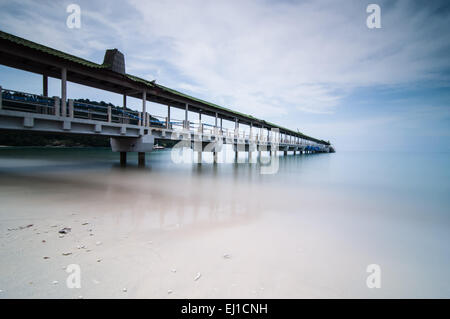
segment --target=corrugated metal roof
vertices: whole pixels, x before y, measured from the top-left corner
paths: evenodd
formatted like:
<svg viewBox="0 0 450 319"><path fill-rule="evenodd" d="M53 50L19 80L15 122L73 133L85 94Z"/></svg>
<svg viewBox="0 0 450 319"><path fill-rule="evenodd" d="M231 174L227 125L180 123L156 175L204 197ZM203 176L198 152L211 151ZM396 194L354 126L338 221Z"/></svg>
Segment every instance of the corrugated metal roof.
<svg viewBox="0 0 450 319"><path fill-rule="evenodd" d="M217 109L232 113L239 116L246 117L246 118L261 122L292 134L299 135L303 138L322 143L329 144L326 142L306 135L302 133L291 130L269 122L256 118L251 115L246 114L223 107L183 93L173 89L149 81L127 73L126 76L130 80L144 84L152 88L157 87L163 91L207 105ZM98 64L84 59L58 50L33 42L5 32L0 30L0 38L20 45L52 55L62 59L95 69L107 69L110 65L102 64Z"/></svg>

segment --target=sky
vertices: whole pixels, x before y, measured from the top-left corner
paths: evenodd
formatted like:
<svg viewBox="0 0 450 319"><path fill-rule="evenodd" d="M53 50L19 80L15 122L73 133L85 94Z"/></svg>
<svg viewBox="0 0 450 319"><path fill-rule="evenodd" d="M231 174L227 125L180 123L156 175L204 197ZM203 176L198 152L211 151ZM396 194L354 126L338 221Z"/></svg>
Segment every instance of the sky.
<svg viewBox="0 0 450 319"><path fill-rule="evenodd" d="M337 150L426 151L450 151L450 1L342 1L322 0L312 1L222 0L206 1L197 0L159 1L128 0L64 1L0 0L0 30L100 63L106 49L117 48L125 55L127 72L217 104L252 115L324 140L330 140ZM0 85L5 88L34 93L42 92L41 76L0 66ZM86 98L121 104L121 96L72 84L68 88L68 98ZM81 9L81 28L67 28L67 5L77 3ZM373 2L381 7L381 28L367 28L367 8ZM165 116L167 111L165 106L152 104L146 108L154 115ZM53 79L49 85L50 95L60 95L59 80ZM129 105L137 110L141 105L138 100L130 99ZM172 113L173 117L183 118L181 111Z"/></svg>

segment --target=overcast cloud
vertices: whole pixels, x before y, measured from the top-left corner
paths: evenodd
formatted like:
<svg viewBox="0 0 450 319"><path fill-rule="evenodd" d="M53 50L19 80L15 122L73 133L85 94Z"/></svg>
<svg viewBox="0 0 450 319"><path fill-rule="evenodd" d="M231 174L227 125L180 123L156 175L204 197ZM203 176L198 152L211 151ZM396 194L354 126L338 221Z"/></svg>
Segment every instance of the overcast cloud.
<svg viewBox="0 0 450 319"><path fill-rule="evenodd" d="M309 119L316 121L304 124L322 137L334 138L333 133L326 129L330 123L330 116L337 114L335 125L359 121L355 128L361 129L368 121L380 126L389 123L394 115L379 114L370 118L345 119L338 114L359 90L383 87L408 92L415 87L423 89L449 88L449 66L450 38L449 9L445 1L372 1L381 5L382 29L367 29L366 22L368 1L202 1L198 0L166 1L127 0L123 1L76 1L82 8L82 29L76 30L65 28L65 7L72 2L42 1L3 1L0 7L0 29L101 63L105 48L117 47L126 54L127 73L135 74L222 105L297 128L300 120ZM448 117L448 100L438 102L440 115Z"/></svg>

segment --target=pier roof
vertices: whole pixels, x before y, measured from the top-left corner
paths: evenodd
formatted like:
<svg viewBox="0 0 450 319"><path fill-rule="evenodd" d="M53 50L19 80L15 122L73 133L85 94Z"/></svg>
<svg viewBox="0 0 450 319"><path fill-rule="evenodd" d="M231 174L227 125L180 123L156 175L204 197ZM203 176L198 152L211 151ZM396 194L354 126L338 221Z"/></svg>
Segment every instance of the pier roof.
<svg viewBox="0 0 450 319"><path fill-rule="evenodd" d="M0 63L12 67L57 78L61 77L60 67L67 67L67 79L72 82L138 98L142 98L142 90L147 90L147 100L157 103L168 105L179 108L184 108L187 103L190 110L213 116L217 113L222 118L233 121L237 118L240 123L271 129L277 129L281 132L319 143L328 145L328 142L304 134L240 112L200 99L151 81L129 74L121 74L111 71L109 64L99 64L13 35L0 30Z"/></svg>

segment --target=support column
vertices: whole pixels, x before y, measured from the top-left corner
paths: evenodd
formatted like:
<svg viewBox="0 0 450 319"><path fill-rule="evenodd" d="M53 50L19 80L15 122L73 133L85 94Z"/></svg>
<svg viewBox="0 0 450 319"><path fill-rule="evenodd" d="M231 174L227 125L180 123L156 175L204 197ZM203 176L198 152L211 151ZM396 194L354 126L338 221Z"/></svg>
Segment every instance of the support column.
<svg viewBox="0 0 450 319"><path fill-rule="evenodd" d="M127 104L127 97L126 93L123 93L123 112L126 112ZM122 114L121 123L126 123L125 113Z"/></svg>
<svg viewBox="0 0 450 319"><path fill-rule="evenodd" d="M2 88L0 85L0 111L2 108Z"/></svg>
<svg viewBox="0 0 450 319"><path fill-rule="evenodd" d="M198 164L202 163L202 153L203 152L199 151L197 153L197 160Z"/></svg>
<svg viewBox="0 0 450 319"><path fill-rule="evenodd" d="M168 105L168 114L166 122L166 128L169 129L170 129L170 120L171 122L170 117L171 119L170 112L170 105Z"/></svg>
<svg viewBox="0 0 450 319"><path fill-rule="evenodd" d="M108 105L107 112L107 121L110 122L112 121L112 110L110 105ZM70 107L70 100L69 102L69 109Z"/></svg>
<svg viewBox="0 0 450 319"><path fill-rule="evenodd" d="M145 152L138 152L138 166L140 167L144 167L145 165Z"/></svg>
<svg viewBox="0 0 450 319"><path fill-rule="evenodd" d="M59 97L54 97L54 115L56 116L60 116L60 101Z"/></svg>
<svg viewBox="0 0 450 319"><path fill-rule="evenodd" d="M125 167L127 162L127 152L120 152L120 165L123 167Z"/></svg>
<svg viewBox="0 0 450 319"><path fill-rule="evenodd" d="M47 75L43 75L43 96L48 97L48 77Z"/></svg>
<svg viewBox="0 0 450 319"><path fill-rule="evenodd" d="M67 90L67 70L66 68L62 68L61 71L61 116L66 116L66 108Z"/></svg>
<svg viewBox="0 0 450 319"><path fill-rule="evenodd" d="M71 118L74 118L74 103L73 99L69 99L68 102L69 114L67 115Z"/></svg>
<svg viewBox="0 0 450 319"><path fill-rule="evenodd" d="M186 103L185 108L185 128L188 129L189 129L188 124L188 103Z"/></svg>
<svg viewBox="0 0 450 319"><path fill-rule="evenodd" d="M142 126L147 126L148 124L146 120L146 91L144 90L142 94L142 107L143 121Z"/></svg>
<svg viewBox="0 0 450 319"><path fill-rule="evenodd" d="M213 154L213 162L216 163L218 162L218 152L214 151Z"/></svg>
<svg viewBox="0 0 450 319"><path fill-rule="evenodd" d="M252 161L252 151L249 150L248 155L248 162L251 163Z"/></svg>
<svg viewBox="0 0 450 319"><path fill-rule="evenodd" d="M217 128L218 122L218 114L216 111L215 116L215 125Z"/></svg>
<svg viewBox="0 0 450 319"><path fill-rule="evenodd" d="M284 151L284 156L287 156L287 151Z"/></svg>
<svg viewBox="0 0 450 319"><path fill-rule="evenodd" d="M222 135L223 133L223 124L222 126L223 122L223 120L221 117L220 122L220 129Z"/></svg>

